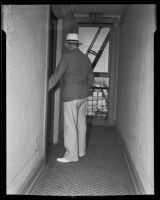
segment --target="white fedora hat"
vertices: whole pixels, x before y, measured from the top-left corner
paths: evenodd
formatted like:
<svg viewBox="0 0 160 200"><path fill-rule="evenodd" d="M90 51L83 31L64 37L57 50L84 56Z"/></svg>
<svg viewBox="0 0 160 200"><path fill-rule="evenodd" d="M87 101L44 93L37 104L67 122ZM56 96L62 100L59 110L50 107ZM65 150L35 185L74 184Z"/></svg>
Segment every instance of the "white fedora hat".
<svg viewBox="0 0 160 200"><path fill-rule="evenodd" d="M66 39L67 43L68 42L72 43L83 44L79 42L79 38L78 34L74 33L68 33Z"/></svg>

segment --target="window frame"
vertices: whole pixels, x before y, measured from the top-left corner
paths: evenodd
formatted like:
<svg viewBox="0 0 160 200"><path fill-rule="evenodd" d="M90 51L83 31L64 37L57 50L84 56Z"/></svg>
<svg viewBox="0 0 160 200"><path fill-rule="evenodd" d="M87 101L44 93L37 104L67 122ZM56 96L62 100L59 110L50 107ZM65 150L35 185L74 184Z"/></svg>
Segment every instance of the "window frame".
<svg viewBox="0 0 160 200"><path fill-rule="evenodd" d="M119 39L119 18L117 17L105 17L103 18L103 22L95 23L90 23L88 19L88 17L77 17L75 18L76 26L74 27L74 31L78 33L79 27L95 27L99 26L104 27L111 27L110 34L109 55L109 59L108 63L109 67L108 69L108 73L101 73L102 76L110 78L109 87L109 109L108 118L107 122L106 120L93 119L92 118L91 123L97 125L97 124L108 125L114 125L116 120L116 114L117 94L117 90L118 70L118 59ZM95 71L95 75L97 75Z"/></svg>

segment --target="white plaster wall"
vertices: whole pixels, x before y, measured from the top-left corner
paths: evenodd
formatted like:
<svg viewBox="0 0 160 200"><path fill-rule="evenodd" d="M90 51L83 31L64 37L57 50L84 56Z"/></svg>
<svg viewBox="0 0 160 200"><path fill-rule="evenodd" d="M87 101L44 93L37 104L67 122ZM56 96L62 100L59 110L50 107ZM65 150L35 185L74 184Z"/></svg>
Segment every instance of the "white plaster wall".
<svg viewBox="0 0 160 200"><path fill-rule="evenodd" d="M117 111L117 115L116 124L120 132L126 146L129 154L134 164L141 181L147 194L154 194L154 125L153 108L154 104L153 100L154 84L153 76L154 68L154 32L156 28L155 21L155 9L154 5L134 5L130 5L126 13L120 26L119 60L118 79Z"/></svg>
<svg viewBox="0 0 160 200"><path fill-rule="evenodd" d="M47 46L48 30L47 26L48 18L48 5L9 5L7 6L3 6L3 28L7 35L7 80L7 194L15 194L28 178L31 173L44 158L44 147L45 129L44 125L45 109L46 84L47 70Z"/></svg>

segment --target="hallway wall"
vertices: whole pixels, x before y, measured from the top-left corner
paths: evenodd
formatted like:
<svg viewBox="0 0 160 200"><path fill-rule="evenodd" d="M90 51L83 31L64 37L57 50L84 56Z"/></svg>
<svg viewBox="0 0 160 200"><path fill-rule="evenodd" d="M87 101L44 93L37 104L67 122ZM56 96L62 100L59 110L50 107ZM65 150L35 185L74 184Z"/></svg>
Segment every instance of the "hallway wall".
<svg viewBox="0 0 160 200"><path fill-rule="evenodd" d="M7 35L7 111L7 185L7 194L15 194L20 192L23 187L31 177L31 175L42 163L44 159L45 119L45 111L47 71L47 52L48 30L48 19L49 7L46 5L11 5L3 6L3 28Z"/></svg>
<svg viewBox="0 0 160 200"><path fill-rule="evenodd" d="M153 94L154 84L153 80L154 64L154 32L156 28L155 21L155 9L154 5L130 5L120 25L119 63L118 74L118 84L117 107L117 118L116 123L127 150L134 164L145 191L149 194L154 194L154 164L153 166L154 158L154 134L153 103Z"/></svg>

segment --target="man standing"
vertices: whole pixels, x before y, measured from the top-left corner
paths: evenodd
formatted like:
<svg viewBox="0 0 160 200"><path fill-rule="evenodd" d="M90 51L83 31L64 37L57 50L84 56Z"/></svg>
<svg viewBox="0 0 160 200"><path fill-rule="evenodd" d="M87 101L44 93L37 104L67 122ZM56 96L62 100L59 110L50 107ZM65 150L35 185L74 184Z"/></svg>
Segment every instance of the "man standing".
<svg viewBox="0 0 160 200"><path fill-rule="evenodd" d="M86 154L86 113L87 99L89 92L89 88L93 85L94 81L94 77L90 59L83 53L78 48L80 44L78 37L78 34L73 33L69 33L67 36L65 45L69 51L63 55L61 59L59 64L54 73L49 80L49 90L56 85L59 79L61 79L61 84L62 98L64 109L64 144L66 151L63 158L57 158L57 161L66 163L69 162L78 161L78 159Z"/></svg>

